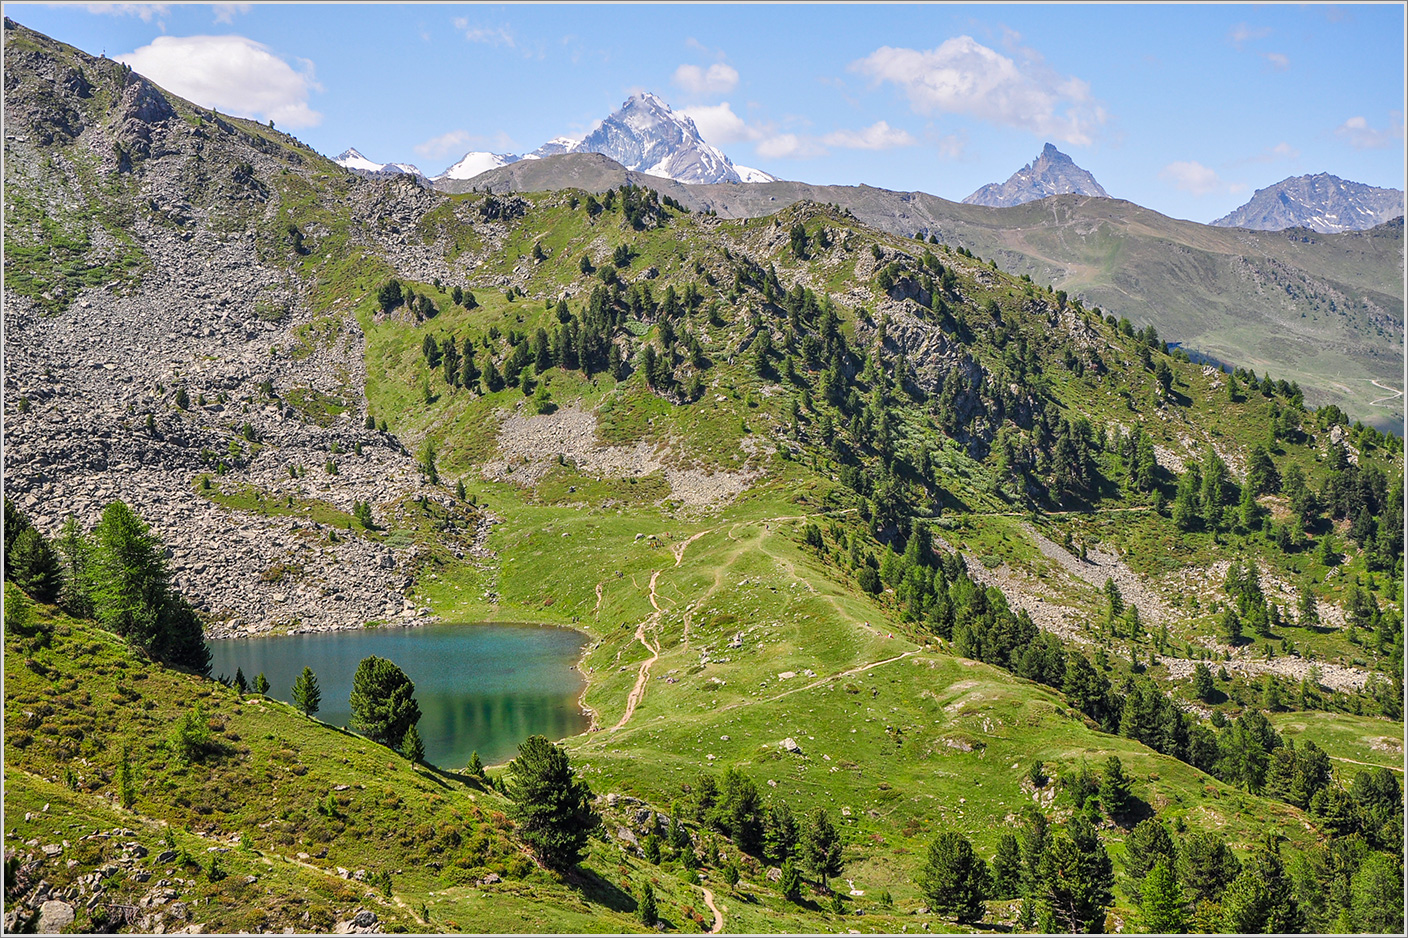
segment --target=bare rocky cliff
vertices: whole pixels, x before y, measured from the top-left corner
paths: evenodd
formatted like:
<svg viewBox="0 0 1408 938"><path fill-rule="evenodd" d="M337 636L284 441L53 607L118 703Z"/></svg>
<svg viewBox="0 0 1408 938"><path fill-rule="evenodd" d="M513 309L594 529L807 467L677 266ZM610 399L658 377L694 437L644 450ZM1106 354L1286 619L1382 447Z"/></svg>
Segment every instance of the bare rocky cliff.
<svg viewBox="0 0 1408 938"><path fill-rule="evenodd" d="M409 227L443 197L411 183L354 178L281 133L195 107L166 93L117 63L84 54L6 21L5 492L49 535L71 514L89 528L109 500L121 498L135 507L166 545L175 580L207 616L210 633L359 626L369 621L414 622L422 613L404 601L424 545L339 528L325 519L367 500L383 526L415 526L421 495L454 521L440 537L441 547L462 556L481 550L487 519L440 488L425 485L415 460L396 437L365 426L363 338L352 308L323 308L306 261L331 230L289 225L289 197L320 185L357 218L355 246L386 265L428 278L450 273Z"/></svg>

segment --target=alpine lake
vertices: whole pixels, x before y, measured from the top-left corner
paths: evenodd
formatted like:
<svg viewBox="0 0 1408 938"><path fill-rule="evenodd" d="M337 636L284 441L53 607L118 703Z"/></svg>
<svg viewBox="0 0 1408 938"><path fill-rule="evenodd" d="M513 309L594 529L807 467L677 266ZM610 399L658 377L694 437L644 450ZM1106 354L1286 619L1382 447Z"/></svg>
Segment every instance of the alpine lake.
<svg viewBox="0 0 1408 938"><path fill-rule="evenodd" d="M471 624L438 624L409 628L376 628L208 641L212 657L211 674L233 677L239 668L251 686L261 671L269 682L271 697L290 703L292 685L306 665L316 673L321 691L321 706L315 717L334 726L348 727L351 719L349 700L354 672L362 659L372 654L392 661L411 678L422 716L418 724L428 762L452 771L464 767L475 750L485 765L502 763L516 756L518 744L535 733L557 740L587 731L590 721L578 702L586 682L576 666L588 637L565 627L497 623Z"/></svg>

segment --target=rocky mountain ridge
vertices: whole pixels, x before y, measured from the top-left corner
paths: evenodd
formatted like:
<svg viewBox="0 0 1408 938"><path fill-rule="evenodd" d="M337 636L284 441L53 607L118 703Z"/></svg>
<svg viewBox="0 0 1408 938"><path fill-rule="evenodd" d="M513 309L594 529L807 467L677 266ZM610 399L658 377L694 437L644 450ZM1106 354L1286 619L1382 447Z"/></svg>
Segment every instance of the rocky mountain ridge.
<svg viewBox="0 0 1408 938"><path fill-rule="evenodd" d="M1089 172L1075 164L1073 160L1050 143L1046 143L1041 153L1031 162L1016 172L1003 183L992 183L982 187L962 200L964 204L981 205L993 207L1010 207L1056 195L1073 194L1105 198L1109 195Z"/></svg>
<svg viewBox="0 0 1408 938"><path fill-rule="evenodd" d="M439 543L459 556L481 552L488 518L430 485L402 442L365 424L363 336L349 308L319 309L299 261L327 231L287 226L277 179L338 170L299 143L255 123L222 117L167 94L130 70L47 39L6 19L6 98L5 489L44 532L53 536L70 513L89 528L112 497L130 502L167 546L173 578L202 602L212 636L250 630L358 627L369 621L417 622L422 610L405 602L420 545L342 529L326 520L368 500L376 518L414 524L420 498L457 524ZM362 220L363 243L348 248L370 252L405 270L448 276L443 264L427 271L422 242L400 233L436 196L401 173L385 178L343 177L345 198ZM72 244L73 264L102 276L34 281L31 244ZM121 252L134 259L128 278L108 279L106 261Z"/></svg>
<svg viewBox="0 0 1408 938"><path fill-rule="evenodd" d="M1342 179L1327 173L1287 178L1271 186L1257 190L1247 203L1230 213L1209 223L1214 226L1276 231L1292 228L1304 228L1323 234L1368 230L1404 215L1404 194L1401 190L1376 187Z"/></svg>
<svg viewBox="0 0 1408 938"><path fill-rule="evenodd" d="M1068 194L1008 207L964 205L922 192L899 192L867 186L825 186L786 181L762 184L688 185L635 173L604 156L583 153L515 163L466 181L438 183L445 192L521 192L579 188L598 193L627 183L648 186L692 209L730 218L764 217L803 200L843 207L865 224L894 234L931 236L995 260L1002 269L1054 286L1140 326L1152 323L1163 336L1209 358L1234 366L1256 360L1258 368L1299 382L1312 402L1337 404L1353 415L1387 429L1403 424L1402 400L1380 389L1401 382L1403 322L1403 231L1401 222L1390 222L1368 231L1333 234L1231 230L1168 217L1123 200Z"/></svg>
<svg viewBox="0 0 1408 938"><path fill-rule="evenodd" d="M428 183L429 181L416 165L404 163L377 163L367 158L354 148L349 148L333 159L336 164L358 175L370 178L382 178L401 175L409 176Z"/></svg>
<svg viewBox="0 0 1408 938"><path fill-rule="evenodd" d="M776 182L776 177L751 167L736 166L720 149L705 142L691 118L676 114L661 98L647 91L630 96L617 110L602 120L584 137L556 137L524 155L471 150L430 180L438 185L468 179L511 164L566 154L601 154L631 170L657 178L692 184ZM341 166L363 174L406 173L425 178L418 169L408 164L377 164L351 148L334 159Z"/></svg>

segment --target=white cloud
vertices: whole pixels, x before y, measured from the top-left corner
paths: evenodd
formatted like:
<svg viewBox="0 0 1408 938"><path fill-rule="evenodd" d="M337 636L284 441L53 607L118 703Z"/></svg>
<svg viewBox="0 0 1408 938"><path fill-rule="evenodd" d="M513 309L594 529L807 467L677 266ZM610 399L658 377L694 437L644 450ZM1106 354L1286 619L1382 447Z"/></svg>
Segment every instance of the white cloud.
<svg viewBox="0 0 1408 938"><path fill-rule="evenodd" d="M412 147L417 154L427 159L437 160L451 154L459 155L472 149L491 149L497 152L511 150L514 142L502 131L490 137L471 133L463 129L457 129L432 138Z"/></svg>
<svg viewBox="0 0 1408 938"><path fill-rule="evenodd" d="M1226 185L1216 171L1195 161L1169 163L1160 172L1158 177L1172 184L1177 188L1197 196L1201 196L1223 190L1234 192L1243 187Z"/></svg>
<svg viewBox="0 0 1408 938"><path fill-rule="evenodd" d="M679 109L678 113L693 120L701 136L708 142L715 145L721 145L743 141L757 140L762 138L767 134L763 128L749 124L732 110L730 102L725 101L717 105L703 105Z"/></svg>
<svg viewBox="0 0 1408 938"><path fill-rule="evenodd" d="M1299 159L1300 151L1283 140L1272 147L1267 148L1258 154L1238 161L1239 163L1262 164L1281 162L1293 162Z"/></svg>
<svg viewBox="0 0 1408 938"><path fill-rule="evenodd" d="M467 18L460 17L453 20L453 24L456 29L463 32L468 41L498 46L504 45L510 48L516 48L516 39L511 29L506 25L495 27L472 26Z"/></svg>
<svg viewBox="0 0 1408 938"><path fill-rule="evenodd" d="M217 3L213 5L216 23L232 24L236 15L243 15L249 13L252 7L251 3Z"/></svg>
<svg viewBox="0 0 1408 938"><path fill-rule="evenodd" d="M418 155L430 159L440 159L452 152L468 149L472 136L468 131L460 129L448 132L416 145L413 148Z"/></svg>
<svg viewBox="0 0 1408 938"><path fill-rule="evenodd" d="M1022 64L965 36L958 36L929 51L885 46L850 65L851 70L871 77L876 83L890 82L906 92L913 109L922 114L944 113L965 114L985 121L1017 128L1074 145L1089 144L1107 117L1104 107L1091 98L1089 84L1079 78L1058 75L1042 63L1040 55L1024 49Z"/></svg>
<svg viewBox="0 0 1408 938"><path fill-rule="evenodd" d="M966 129L957 133L952 133L940 136L932 134L926 135L936 147L939 156L945 159L954 160L958 159L964 155L968 141Z"/></svg>
<svg viewBox="0 0 1408 938"><path fill-rule="evenodd" d="M295 129L319 124L323 116L308 106L309 92L323 90L317 82L312 61L299 59L300 70L296 70L263 44L238 35L221 36L157 37L151 44L114 58L174 93L198 104L238 116L275 120L276 124Z"/></svg>
<svg viewBox="0 0 1408 938"><path fill-rule="evenodd" d="M1229 32L1228 37L1234 45L1240 48L1242 44L1248 41L1264 38L1272 33L1271 27L1252 27L1245 23L1238 23Z"/></svg>
<svg viewBox="0 0 1408 938"><path fill-rule="evenodd" d="M1266 59L1277 71L1284 71L1288 69L1290 65L1289 57L1281 53L1270 52L1268 53L1262 53L1262 57Z"/></svg>
<svg viewBox="0 0 1408 938"><path fill-rule="evenodd" d="M88 3L83 5L87 12L98 15L127 16L135 16L148 23L154 18L167 17L171 5L162 3ZM51 3L45 5L53 7L72 6L66 3Z"/></svg>
<svg viewBox="0 0 1408 938"><path fill-rule="evenodd" d="M676 70L673 77L673 83L690 94L701 95L710 95L727 94L737 86L739 75L736 69L724 63L715 63L706 69L690 64L682 64Z"/></svg>
<svg viewBox="0 0 1408 938"><path fill-rule="evenodd" d="M882 120L860 131L846 130L837 130L822 137L822 143L828 146L852 149L873 150L881 150L914 145L918 142L912 135L903 129L891 128L886 121Z"/></svg>
<svg viewBox="0 0 1408 938"><path fill-rule="evenodd" d="M1374 149L1387 147L1395 141L1404 140L1403 112L1394 111L1390 113L1390 126L1386 129L1378 129L1371 126L1364 116L1352 116L1335 130L1335 134L1345 140L1355 149Z"/></svg>
<svg viewBox="0 0 1408 938"><path fill-rule="evenodd" d="M810 158L824 155L827 151L812 138L791 133L783 133L768 137L759 142L755 148L757 154L765 158Z"/></svg>

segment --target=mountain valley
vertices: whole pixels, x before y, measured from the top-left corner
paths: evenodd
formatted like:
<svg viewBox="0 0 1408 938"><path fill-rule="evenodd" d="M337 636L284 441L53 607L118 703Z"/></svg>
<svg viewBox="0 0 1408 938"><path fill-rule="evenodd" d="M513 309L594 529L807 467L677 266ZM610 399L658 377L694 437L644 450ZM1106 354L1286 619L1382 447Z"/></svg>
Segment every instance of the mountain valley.
<svg viewBox="0 0 1408 938"><path fill-rule="evenodd" d="M1403 400L1382 402L1403 367L1402 221L1349 233L1257 232L1183 223L1117 200L1071 192L1000 209L878 189L754 181L701 139L689 158L638 145L653 95L581 142L613 151L542 153L434 184L350 150L333 162L274 128L191 104L121 66L5 20L6 930L274 932L723 932L1108 931L1391 931L1402 928ZM524 804L530 749L508 765L431 766L408 745L323 723L279 688L259 690L113 628L107 570L116 500L150 526L152 557L210 636L276 642L306 631L409 628L431 621L556 624L584 633L582 705L592 729L552 746L589 807L571 863L558 861ZM976 904L949 907L933 879L949 834L983 862Z"/></svg>

